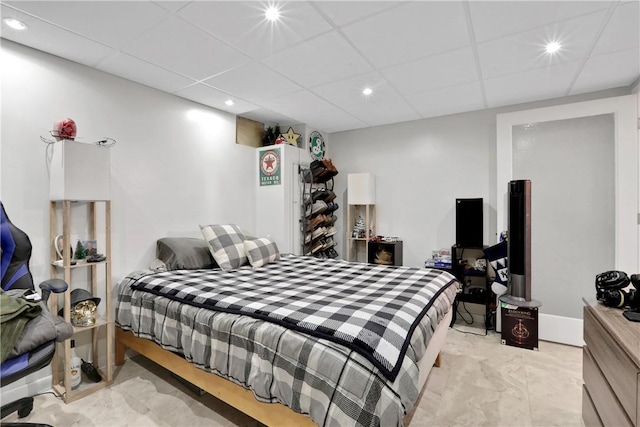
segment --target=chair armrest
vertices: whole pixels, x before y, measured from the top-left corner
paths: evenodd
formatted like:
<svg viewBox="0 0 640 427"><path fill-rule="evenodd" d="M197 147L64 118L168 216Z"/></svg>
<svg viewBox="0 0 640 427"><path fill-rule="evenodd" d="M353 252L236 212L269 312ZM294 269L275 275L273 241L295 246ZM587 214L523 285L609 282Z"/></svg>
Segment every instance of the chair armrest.
<svg viewBox="0 0 640 427"><path fill-rule="evenodd" d="M65 281L61 279L53 278L54 279L49 279L42 282L39 286L42 291L42 296L45 303L46 303L51 292L58 293L62 293L68 289L68 285Z"/></svg>

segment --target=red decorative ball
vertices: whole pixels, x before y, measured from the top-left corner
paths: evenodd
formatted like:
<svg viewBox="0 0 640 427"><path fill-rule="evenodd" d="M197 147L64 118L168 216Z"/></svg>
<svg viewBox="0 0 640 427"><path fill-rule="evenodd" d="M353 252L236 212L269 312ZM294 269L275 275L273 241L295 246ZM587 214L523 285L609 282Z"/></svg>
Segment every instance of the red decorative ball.
<svg viewBox="0 0 640 427"><path fill-rule="evenodd" d="M69 118L65 118L65 119L57 121L54 124L53 130L52 134L57 141L64 140L74 140L77 132L76 124L73 120Z"/></svg>

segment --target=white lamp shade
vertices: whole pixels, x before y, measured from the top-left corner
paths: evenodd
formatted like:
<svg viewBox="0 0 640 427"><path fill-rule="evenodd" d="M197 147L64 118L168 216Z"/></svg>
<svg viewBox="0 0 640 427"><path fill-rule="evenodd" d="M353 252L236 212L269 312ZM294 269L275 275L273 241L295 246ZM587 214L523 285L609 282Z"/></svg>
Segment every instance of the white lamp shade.
<svg viewBox="0 0 640 427"><path fill-rule="evenodd" d="M371 205L375 204L376 195L375 184L375 176L370 173L355 173L351 174L348 174L348 204L353 205Z"/></svg>
<svg viewBox="0 0 640 427"><path fill-rule="evenodd" d="M66 140L53 143L53 151L50 164L50 200L110 200L110 148Z"/></svg>

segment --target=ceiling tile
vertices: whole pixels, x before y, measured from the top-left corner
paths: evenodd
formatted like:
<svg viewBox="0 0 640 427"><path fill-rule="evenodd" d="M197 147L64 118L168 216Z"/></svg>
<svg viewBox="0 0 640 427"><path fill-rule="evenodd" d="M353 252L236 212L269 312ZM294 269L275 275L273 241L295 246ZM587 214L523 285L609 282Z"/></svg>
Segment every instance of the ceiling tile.
<svg viewBox="0 0 640 427"><path fill-rule="evenodd" d="M201 30L176 17L170 17L123 49L127 53L161 66L166 69L199 80L203 79L246 63L250 60L247 57Z"/></svg>
<svg viewBox="0 0 640 427"><path fill-rule="evenodd" d="M199 83L177 91L173 94L205 105L211 106L217 109L229 112L235 114L240 114L257 109L258 107L248 102L233 97L226 93L220 91L204 84ZM235 103L231 106L227 106L224 102L230 99L233 99Z"/></svg>
<svg viewBox="0 0 640 427"><path fill-rule="evenodd" d="M383 100L385 101L360 103L343 109L348 113L371 126L382 125L397 122L402 122L421 118L412 106L399 96L394 97Z"/></svg>
<svg viewBox="0 0 640 427"><path fill-rule="evenodd" d="M343 32L354 45L374 66L383 68L470 45L464 9L461 2L423 1L418 1L394 8L342 28Z"/></svg>
<svg viewBox="0 0 640 427"><path fill-rule="evenodd" d="M336 32L330 32L282 51L262 61L267 65L302 86L309 87L320 85L332 81L371 71L373 70L360 55Z"/></svg>
<svg viewBox="0 0 640 427"><path fill-rule="evenodd" d="M9 4L29 13L69 30L111 47L118 48L158 23L168 15L166 10L151 2L139 1L121 1L116 9L111 1L21 1L19 2L9 2ZM98 16L100 23L95 21Z"/></svg>
<svg viewBox="0 0 640 427"><path fill-rule="evenodd" d="M339 107L347 107L363 103L380 101L397 96L397 92L390 86L380 74L376 72L372 72L333 82L312 88L311 91L315 93L329 102ZM367 87L372 89L373 93L367 97L361 93Z"/></svg>
<svg viewBox="0 0 640 427"><path fill-rule="evenodd" d="M481 86L479 82L468 83L444 88L433 89L407 96L407 100L421 116L425 118L458 113L482 109L485 107L482 96Z"/></svg>
<svg viewBox="0 0 640 427"><path fill-rule="evenodd" d="M262 100L280 96L285 94L300 90L300 87L272 70L259 63L253 62L223 73L222 73L204 81L207 84L218 89L245 99L251 99L258 104Z"/></svg>
<svg viewBox="0 0 640 427"><path fill-rule="evenodd" d="M565 96L571 82L579 69L579 61L557 64L551 66L484 80L484 84L488 108L500 106L532 101L555 98Z"/></svg>
<svg viewBox="0 0 640 427"><path fill-rule="evenodd" d="M636 48L593 57L588 60L573 86L570 94L577 94L601 90L616 87L626 87L634 83L640 74L640 50Z"/></svg>
<svg viewBox="0 0 640 427"><path fill-rule="evenodd" d="M328 111L337 108L308 90L304 90L296 92L287 94L280 97L265 99L261 102L261 106L274 111L278 111L286 115L293 117L302 110L309 114L314 114L320 112Z"/></svg>
<svg viewBox="0 0 640 427"><path fill-rule="evenodd" d="M365 6L362 1L321 1L314 3L336 26L342 26L391 8L399 6L407 2L395 1L376 1L366 2Z"/></svg>
<svg viewBox="0 0 640 427"><path fill-rule="evenodd" d="M640 2L636 1L634 2L620 5L616 8L593 50L592 55L600 55L606 53L635 48L637 50L640 46Z"/></svg>
<svg viewBox="0 0 640 427"><path fill-rule="evenodd" d="M352 129L364 128L368 126L368 124L354 117L348 113L341 110L332 110L332 111L321 113L307 114L302 112L295 117L300 123L304 123L316 129L331 133Z"/></svg>
<svg viewBox="0 0 640 427"><path fill-rule="evenodd" d="M305 2L294 2L282 3L279 8L281 15L280 19L276 24L265 20L264 13L266 3L258 2L221 2L195 1L179 11L179 15L186 20L215 35L253 58L261 58L329 30L330 26L311 5Z"/></svg>
<svg viewBox="0 0 640 427"><path fill-rule="evenodd" d="M440 87L444 87L479 80L472 49L467 47L449 52L414 61L382 70L381 72L390 84L397 89L400 94L408 96L413 94Z"/></svg>
<svg viewBox="0 0 640 427"><path fill-rule="evenodd" d="M249 119L263 123L266 125L271 125L283 123L290 124L295 124L300 123L292 118L274 111L267 109L263 108L259 108L242 114L242 117L245 117Z"/></svg>
<svg viewBox="0 0 640 427"><path fill-rule="evenodd" d="M154 1L154 3L167 10L173 12L175 12L179 10L190 3L192 2L188 1L179 1L173 0L169 1L163 0L157 0L159 1Z"/></svg>
<svg viewBox="0 0 640 427"><path fill-rule="evenodd" d="M28 31L18 31L2 26L2 38L9 40L82 64L91 66L112 53L113 49L70 32L24 13L2 5L1 12L3 18L12 17L20 20L28 26ZM41 37L44 33L47 37Z"/></svg>
<svg viewBox="0 0 640 427"><path fill-rule="evenodd" d="M559 23L551 26L543 27L491 41L478 44L477 47L483 78L490 78L536 68L547 67L557 63L583 59L591 48L599 31L606 12L603 11ZM544 52L545 44L552 40L558 40L562 45L562 49L554 55L549 55Z"/></svg>
<svg viewBox="0 0 640 427"><path fill-rule="evenodd" d="M615 1L563 1L470 1L469 6L476 42L480 42L521 32L590 13L608 8Z"/></svg>
<svg viewBox="0 0 640 427"><path fill-rule="evenodd" d="M180 75L163 69L155 65L146 62L121 52L116 52L96 65L96 68L147 86L171 93L194 83L196 81Z"/></svg>

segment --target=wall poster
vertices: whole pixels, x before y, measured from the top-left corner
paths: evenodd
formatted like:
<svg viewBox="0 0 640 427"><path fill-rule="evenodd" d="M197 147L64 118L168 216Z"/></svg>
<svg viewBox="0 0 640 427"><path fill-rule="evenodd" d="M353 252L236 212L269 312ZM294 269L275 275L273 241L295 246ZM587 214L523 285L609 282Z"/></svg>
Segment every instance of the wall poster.
<svg viewBox="0 0 640 427"><path fill-rule="evenodd" d="M260 186L277 185L281 185L281 165L280 148L273 148L262 152L259 161L259 174Z"/></svg>

